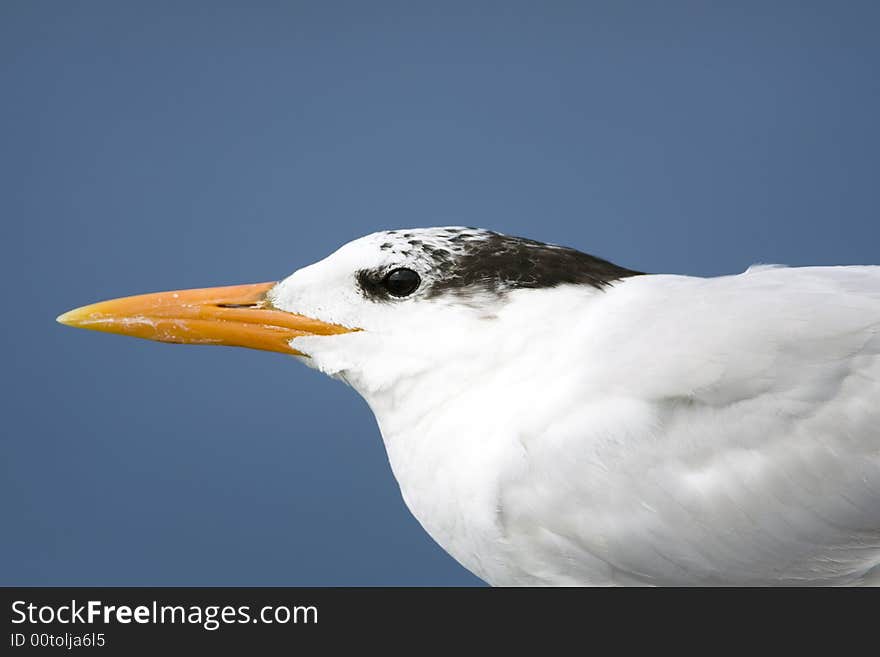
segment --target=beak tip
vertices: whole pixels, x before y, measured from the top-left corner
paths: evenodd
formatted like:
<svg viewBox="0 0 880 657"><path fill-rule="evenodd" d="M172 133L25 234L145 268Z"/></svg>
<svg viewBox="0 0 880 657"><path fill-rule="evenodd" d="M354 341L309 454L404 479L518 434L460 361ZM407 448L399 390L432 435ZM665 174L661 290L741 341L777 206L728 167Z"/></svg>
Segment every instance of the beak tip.
<svg viewBox="0 0 880 657"><path fill-rule="evenodd" d="M55 321L63 325L71 325L72 321L71 315L73 311L68 311L56 317Z"/></svg>
<svg viewBox="0 0 880 657"><path fill-rule="evenodd" d="M74 327L82 326L82 308L77 308L61 314L57 317L55 321L62 325Z"/></svg>

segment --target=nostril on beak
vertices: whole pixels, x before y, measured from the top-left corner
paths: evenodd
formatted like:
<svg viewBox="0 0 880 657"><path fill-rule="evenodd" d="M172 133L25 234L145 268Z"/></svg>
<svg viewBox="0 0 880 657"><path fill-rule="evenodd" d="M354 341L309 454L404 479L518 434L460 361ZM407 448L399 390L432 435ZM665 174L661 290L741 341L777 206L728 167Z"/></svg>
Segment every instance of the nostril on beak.
<svg viewBox="0 0 880 657"><path fill-rule="evenodd" d="M254 302L255 303L240 303L242 304L234 303L223 303L217 304L217 307L224 308L252 308L260 306L262 304Z"/></svg>

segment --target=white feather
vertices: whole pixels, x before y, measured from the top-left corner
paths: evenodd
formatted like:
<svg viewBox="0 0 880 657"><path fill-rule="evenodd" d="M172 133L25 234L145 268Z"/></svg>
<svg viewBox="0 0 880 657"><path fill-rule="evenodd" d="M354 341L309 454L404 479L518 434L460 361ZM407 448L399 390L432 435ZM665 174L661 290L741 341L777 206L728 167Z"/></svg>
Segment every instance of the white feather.
<svg viewBox="0 0 880 657"><path fill-rule="evenodd" d="M706 279L682 276L648 275L625 279L604 290L574 285L511 292L492 299L415 299L377 305L358 296L350 272L389 258L373 235L296 274L277 287L272 300L278 307L367 329L342 336L297 338L293 345L310 356L305 362L350 383L364 396L377 417L392 466L407 505L429 533L465 566L492 584L672 584L861 584L878 577L880 566L880 267L752 268L740 275Z"/></svg>

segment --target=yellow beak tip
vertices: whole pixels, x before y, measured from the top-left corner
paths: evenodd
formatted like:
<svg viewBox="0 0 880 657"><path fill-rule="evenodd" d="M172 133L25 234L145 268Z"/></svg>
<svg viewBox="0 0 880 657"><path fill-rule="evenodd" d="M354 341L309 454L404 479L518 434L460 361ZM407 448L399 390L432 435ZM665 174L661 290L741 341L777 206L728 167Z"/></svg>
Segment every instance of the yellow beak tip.
<svg viewBox="0 0 880 657"><path fill-rule="evenodd" d="M63 313L56 318L56 322L66 326L77 328L96 328L96 325L101 323L99 320L109 318L99 307L99 303L76 308Z"/></svg>
<svg viewBox="0 0 880 657"><path fill-rule="evenodd" d="M75 310L71 310L60 315L56 318L56 322L64 325L71 326L75 326L75 318L76 312Z"/></svg>
<svg viewBox="0 0 880 657"><path fill-rule="evenodd" d="M84 327L82 326L88 322L86 320L93 315L89 306L85 306L70 310L58 316L55 320L60 324L73 327Z"/></svg>

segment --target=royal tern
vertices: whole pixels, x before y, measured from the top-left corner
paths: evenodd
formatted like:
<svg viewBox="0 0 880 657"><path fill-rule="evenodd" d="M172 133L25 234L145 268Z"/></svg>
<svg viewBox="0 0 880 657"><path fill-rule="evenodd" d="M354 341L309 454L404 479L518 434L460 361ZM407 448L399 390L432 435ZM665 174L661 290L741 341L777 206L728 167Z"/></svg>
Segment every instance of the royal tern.
<svg viewBox="0 0 880 657"><path fill-rule="evenodd" d="M639 273L572 249L470 228L443 228L382 231L359 239L279 282L142 295L85 306L58 317L63 324L169 342L234 345L286 353L356 389L374 412L405 503L427 532L466 568L493 585L837 585L878 583L880 579L880 266L804 267L755 266L738 275L709 278Z"/></svg>

